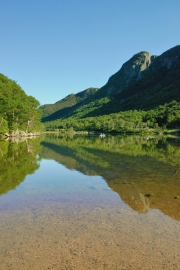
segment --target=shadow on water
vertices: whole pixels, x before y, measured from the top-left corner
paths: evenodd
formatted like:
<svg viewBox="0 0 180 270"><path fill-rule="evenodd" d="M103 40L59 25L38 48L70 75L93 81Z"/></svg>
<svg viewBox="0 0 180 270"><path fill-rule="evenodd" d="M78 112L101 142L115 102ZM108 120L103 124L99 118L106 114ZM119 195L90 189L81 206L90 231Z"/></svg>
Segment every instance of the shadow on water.
<svg viewBox="0 0 180 270"><path fill-rule="evenodd" d="M24 181L25 177L29 174L33 174L39 167L39 163L40 159L37 155L40 151L41 146L40 143L40 138L35 138L31 139L27 139L23 141L15 140L14 141L2 140L0 142L0 195L4 194L11 190L16 188L20 183Z"/></svg>
<svg viewBox="0 0 180 270"><path fill-rule="evenodd" d="M88 175L100 175L105 179L110 189L118 193L121 199L134 210L141 214L145 214L151 209L158 209L165 214L177 220L180 220L180 140L177 138L152 138L136 136L108 136L103 139L93 136L81 136L67 137L48 135L41 141L42 149L39 155L45 159L52 159L62 164L71 170L76 170Z"/></svg>

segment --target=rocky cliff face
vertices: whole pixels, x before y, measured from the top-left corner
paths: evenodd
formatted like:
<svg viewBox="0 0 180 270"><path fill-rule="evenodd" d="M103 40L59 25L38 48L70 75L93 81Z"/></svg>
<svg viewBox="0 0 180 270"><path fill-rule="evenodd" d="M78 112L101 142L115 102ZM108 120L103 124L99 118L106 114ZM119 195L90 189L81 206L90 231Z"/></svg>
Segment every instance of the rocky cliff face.
<svg viewBox="0 0 180 270"><path fill-rule="evenodd" d="M159 66L167 68L168 70L172 68L177 67L179 65L180 67L180 45L177 46L167 51L158 57L157 65L158 63L159 65Z"/></svg>
<svg viewBox="0 0 180 270"><path fill-rule="evenodd" d="M171 69L171 68L175 67L180 64L180 47L179 45L167 51L161 55L160 56L152 55L148 52L143 51L134 55L134 56L125 63L124 63L119 71L110 77L107 83L103 88L102 86L103 92L104 90L107 95L112 95L121 93L124 90L129 86L134 83L141 79L149 73L149 72L157 70L161 68Z"/></svg>
<svg viewBox="0 0 180 270"><path fill-rule="evenodd" d="M152 63L157 56L153 55L152 55L148 52L142 52L135 54L132 58L125 63L123 65L119 71L112 76L110 78L106 86L108 87L107 92L107 94L113 94L113 92L119 93L122 91L132 83L142 78L143 74L143 70L144 72Z"/></svg>
<svg viewBox="0 0 180 270"><path fill-rule="evenodd" d="M137 80L141 78L142 76L142 72L148 68L155 58L157 56L151 56L150 53L146 52L140 52L132 57L129 61L124 64L121 69L125 78L126 83L125 86L128 86L132 81L133 80Z"/></svg>

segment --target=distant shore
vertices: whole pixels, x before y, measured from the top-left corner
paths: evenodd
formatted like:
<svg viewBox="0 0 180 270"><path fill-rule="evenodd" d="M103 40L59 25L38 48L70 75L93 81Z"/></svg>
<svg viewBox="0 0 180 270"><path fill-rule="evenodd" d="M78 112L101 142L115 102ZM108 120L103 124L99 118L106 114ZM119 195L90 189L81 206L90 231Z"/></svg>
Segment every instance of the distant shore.
<svg viewBox="0 0 180 270"><path fill-rule="evenodd" d="M164 129L166 130L160 129L155 129L151 128L153 129L149 129L143 130L145 129L131 131L127 131L115 132L117 131L112 132L96 131L78 131L61 129L52 131L45 131L42 133L49 134L53 133L56 134L58 133L63 134L71 134L94 135L99 135L103 133L103 134L110 135L126 134L129 135L137 134L142 135L146 134L163 135L171 135L171 134L175 135L180 136L180 128L174 129Z"/></svg>

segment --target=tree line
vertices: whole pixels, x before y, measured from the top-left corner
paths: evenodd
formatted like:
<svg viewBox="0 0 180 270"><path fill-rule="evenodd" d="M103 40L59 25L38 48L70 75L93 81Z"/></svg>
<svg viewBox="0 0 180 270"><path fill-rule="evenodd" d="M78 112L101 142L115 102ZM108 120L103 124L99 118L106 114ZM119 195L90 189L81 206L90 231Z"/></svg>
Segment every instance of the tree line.
<svg viewBox="0 0 180 270"><path fill-rule="evenodd" d="M176 101L172 101L172 102L161 105L154 109L148 111L140 110L132 110L105 115L92 117L80 118L73 116L66 119L58 119L54 121L46 122L44 123L47 131L60 130L74 130L104 132L142 132L142 131L146 132L151 129L159 129L180 128L180 103Z"/></svg>

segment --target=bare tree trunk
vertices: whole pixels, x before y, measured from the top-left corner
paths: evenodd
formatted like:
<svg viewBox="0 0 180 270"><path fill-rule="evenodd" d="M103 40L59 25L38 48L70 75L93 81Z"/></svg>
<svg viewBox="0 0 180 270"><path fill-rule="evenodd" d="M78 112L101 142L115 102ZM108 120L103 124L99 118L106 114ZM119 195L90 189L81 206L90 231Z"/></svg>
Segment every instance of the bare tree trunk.
<svg viewBox="0 0 180 270"><path fill-rule="evenodd" d="M0 127L1 127L3 123L3 117L1 118Z"/></svg>

